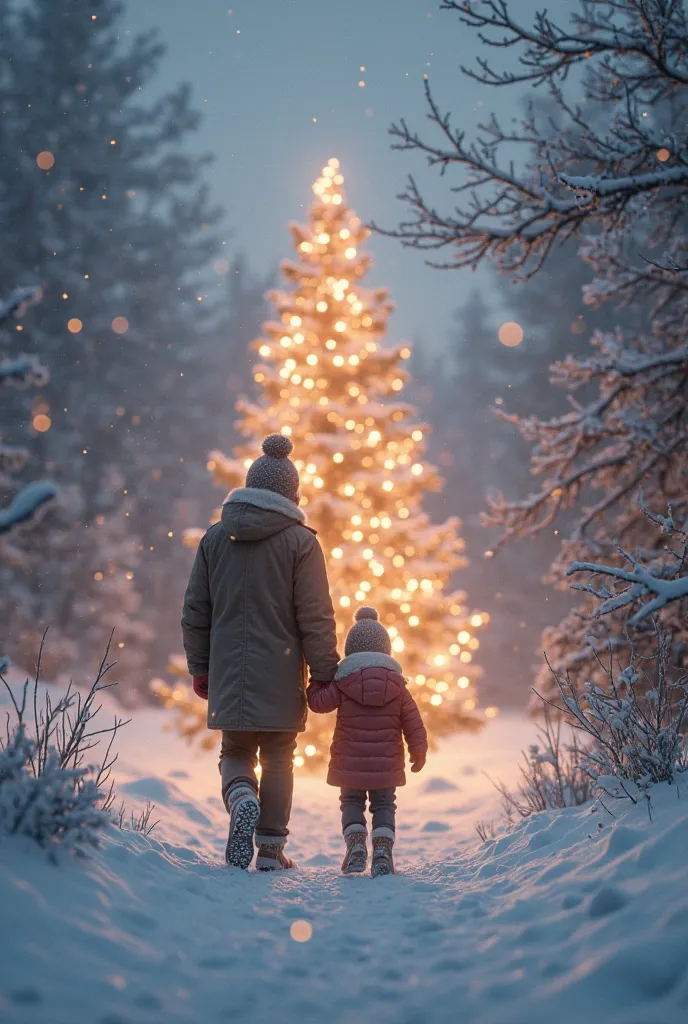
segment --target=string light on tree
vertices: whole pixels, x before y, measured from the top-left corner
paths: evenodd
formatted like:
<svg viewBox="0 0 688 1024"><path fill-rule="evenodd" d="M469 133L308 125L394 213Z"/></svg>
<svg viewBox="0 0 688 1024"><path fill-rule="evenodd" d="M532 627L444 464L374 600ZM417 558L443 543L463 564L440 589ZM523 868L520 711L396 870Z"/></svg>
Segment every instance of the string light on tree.
<svg viewBox="0 0 688 1024"><path fill-rule="evenodd" d="M451 574L466 565L456 519L433 525L421 507L425 492L441 488L436 468L425 461L427 426L417 423L415 409L400 397L409 373L403 366L412 354L408 346L382 347L392 307L387 290L363 287L372 259L362 249L369 232L345 202L339 161L330 159L313 186L314 199L307 224L290 226L298 260L281 265L287 288L269 293L277 312L253 346L260 360L254 366L254 380L263 389L261 402L240 401L241 429L248 442L235 450L233 459L212 451L207 462L217 484L226 490L241 485L265 434L281 431L294 441L294 457L301 479L302 505L325 550L340 642L350 625L356 603L374 604L392 639L393 652L400 659L431 736L436 738L462 727L475 727L479 720L469 713L476 707L474 654L480 644L474 633L489 621L486 613L467 613L464 594L449 592ZM180 729L187 736L204 733L206 708L182 684L171 688L158 681L155 689L166 704L181 711ZM310 716L306 732L300 736L294 765L308 768L320 764L327 754L332 723L329 716ZM187 541L195 547L202 531L189 531Z"/></svg>

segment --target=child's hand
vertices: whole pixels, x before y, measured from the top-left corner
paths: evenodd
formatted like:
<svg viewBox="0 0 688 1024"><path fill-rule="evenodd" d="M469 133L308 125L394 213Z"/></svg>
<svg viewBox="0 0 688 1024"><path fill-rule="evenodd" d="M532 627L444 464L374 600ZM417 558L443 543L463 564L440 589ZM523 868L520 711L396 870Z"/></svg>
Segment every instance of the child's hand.
<svg viewBox="0 0 688 1024"><path fill-rule="evenodd" d="M416 773L420 772L426 763L426 753L421 753L410 754L411 766L411 772Z"/></svg>
<svg viewBox="0 0 688 1024"><path fill-rule="evenodd" d="M205 700L208 700L208 675L202 676L193 676L193 689L195 694Z"/></svg>

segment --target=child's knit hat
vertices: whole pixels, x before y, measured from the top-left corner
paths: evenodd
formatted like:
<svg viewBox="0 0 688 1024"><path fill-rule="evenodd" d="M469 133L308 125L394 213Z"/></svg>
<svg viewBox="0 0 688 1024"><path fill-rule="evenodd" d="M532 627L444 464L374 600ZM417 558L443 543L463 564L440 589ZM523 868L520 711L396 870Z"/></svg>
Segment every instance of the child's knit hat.
<svg viewBox="0 0 688 1024"><path fill-rule="evenodd" d="M262 444L263 455L254 461L247 472L246 481L247 487L269 490L279 494L295 503L299 501L299 477L297 469L288 457L293 449L292 440L281 434L271 434L266 437Z"/></svg>
<svg viewBox="0 0 688 1024"><path fill-rule="evenodd" d="M374 652L391 655L391 643L389 635L385 628L378 620L378 613L376 609L368 606L363 606L357 609L354 617L355 623L349 631L345 642L345 656L360 652Z"/></svg>

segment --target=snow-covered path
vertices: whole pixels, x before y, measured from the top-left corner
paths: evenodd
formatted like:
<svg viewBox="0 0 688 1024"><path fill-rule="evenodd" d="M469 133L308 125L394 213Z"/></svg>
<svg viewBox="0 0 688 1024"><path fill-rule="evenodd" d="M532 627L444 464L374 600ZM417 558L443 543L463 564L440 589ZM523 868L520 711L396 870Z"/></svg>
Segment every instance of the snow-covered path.
<svg viewBox="0 0 688 1024"><path fill-rule="evenodd" d="M318 780L299 781L292 850L300 869L279 876L229 871L221 865L227 820L215 794L201 795L193 773L180 768L137 777L131 762L119 785L122 797L134 808L153 798L162 821L150 838L114 831L89 861L54 864L16 840L0 846L0 1020L15 1024L102 1024L239 1021L249 1024L332 1022L507 1024L678 1024L688 1018L688 790L680 800L675 788L656 789L652 823L645 808L614 804L616 819L582 809L537 816L495 843L482 845L472 833L472 821L494 813L482 781L466 759L481 749L491 770L518 740L515 723L502 723L501 730L445 748L401 797L397 877L342 879L334 792ZM213 788L218 777L200 773Z"/></svg>

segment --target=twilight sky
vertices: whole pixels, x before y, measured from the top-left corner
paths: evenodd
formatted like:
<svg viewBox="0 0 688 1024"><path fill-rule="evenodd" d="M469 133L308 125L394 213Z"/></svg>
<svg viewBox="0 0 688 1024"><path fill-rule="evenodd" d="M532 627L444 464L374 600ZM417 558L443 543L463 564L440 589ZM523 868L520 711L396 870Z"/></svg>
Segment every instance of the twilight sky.
<svg viewBox="0 0 688 1024"><path fill-rule="evenodd" d="M480 46L475 33L459 23L455 14L440 11L436 0L158 0L129 0L126 26L133 31L156 26L168 48L155 89L167 89L182 79L191 82L205 119L194 144L217 157L207 173L214 195L227 211L229 247L244 252L255 270L265 272L281 258L292 255L287 222L301 219L311 200L311 184L330 155L340 158L347 199L362 217L390 227L397 223L403 206L395 199L409 171L432 183L417 155L391 151L387 128L401 116L427 133L422 78L428 72L436 97L453 111L454 124L464 124L469 133L480 117L493 110L505 120L516 114L519 91L484 87L461 74L460 64L471 65ZM368 245L376 260L369 283L390 288L398 309L390 327L393 339L414 338L427 344L443 343L454 311L480 279L468 271L437 271L424 266L422 253L402 249L398 242L373 235ZM548 0L549 12L564 19L578 5L577 0ZM541 0L512 0L521 20L528 21ZM505 59L505 51L492 51L493 60ZM431 186L428 194L443 195Z"/></svg>

